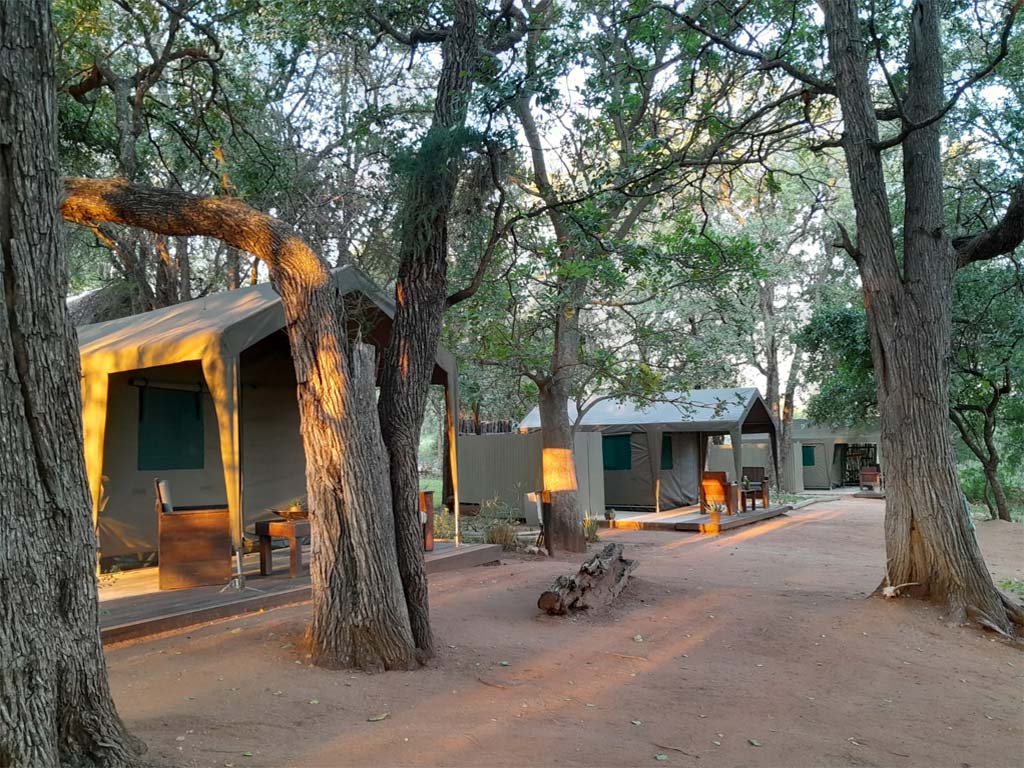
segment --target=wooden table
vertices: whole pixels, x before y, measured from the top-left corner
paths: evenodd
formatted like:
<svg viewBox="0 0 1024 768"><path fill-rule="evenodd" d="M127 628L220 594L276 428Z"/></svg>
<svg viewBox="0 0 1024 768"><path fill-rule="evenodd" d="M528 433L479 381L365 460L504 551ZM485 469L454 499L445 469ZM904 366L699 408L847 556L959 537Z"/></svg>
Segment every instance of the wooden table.
<svg viewBox="0 0 1024 768"><path fill-rule="evenodd" d="M302 565L301 540L310 535L310 527L309 520L271 520L259 521L255 523L255 532L259 538L260 564L260 575L269 575L273 572L272 549L272 538L283 538L289 540L290 556L290 574L293 579L306 572Z"/></svg>

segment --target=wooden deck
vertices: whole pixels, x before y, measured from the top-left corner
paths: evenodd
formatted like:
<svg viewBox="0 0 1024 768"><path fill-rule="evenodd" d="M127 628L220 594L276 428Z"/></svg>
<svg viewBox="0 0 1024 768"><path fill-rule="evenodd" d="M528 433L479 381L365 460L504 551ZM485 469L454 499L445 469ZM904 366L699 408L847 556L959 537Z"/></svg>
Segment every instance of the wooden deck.
<svg viewBox="0 0 1024 768"><path fill-rule="evenodd" d="M124 572L102 579L99 592L101 636L105 644L135 639L215 620L310 600L310 580L308 575L294 579L288 576L288 550L276 550L274 554L274 575L259 576L259 554L251 554L244 557L243 570L246 575L246 589L240 591L214 586L168 591L158 590L158 568L147 568ZM433 552L424 554L427 574L480 565L500 560L502 548L498 545L482 544L463 545L457 548L447 542L438 542ZM304 547L304 560L308 561L308 547Z"/></svg>
<svg viewBox="0 0 1024 768"><path fill-rule="evenodd" d="M877 491L874 490L870 491L859 491L850 495L855 498L876 499L885 499L886 497L884 491Z"/></svg>
<svg viewBox="0 0 1024 768"><path fill-rule="evenodd" d="M775 505L767 508L744 512L733 515L720 515L718 533L750 525L780 516L791 510L791 505ZM704 533L712 533L708 529L712 519L707 515L698 515L694 519L677 523L674 530L680 531Z"/></svg>
<svg viewBox="0 0 1024 768"><path fill-rule="evenodd" d="M644 530L675 531L705 533L711 521L709 516L700 512L696 505L657 513L649 512L619 512L613 521L602 520L598 522L599 527L623 530ZM719 532L753 524L782 515L792 508L788 505L775 505L767 508L744 512L733 515L722 515L720 519Z"/></svg>

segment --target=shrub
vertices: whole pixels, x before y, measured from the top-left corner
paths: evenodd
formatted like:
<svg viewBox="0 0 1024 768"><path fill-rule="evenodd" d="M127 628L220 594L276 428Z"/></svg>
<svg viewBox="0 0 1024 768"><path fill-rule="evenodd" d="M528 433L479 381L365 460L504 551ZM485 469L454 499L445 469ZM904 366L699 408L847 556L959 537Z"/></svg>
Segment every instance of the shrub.
<svg viewBox="0 0 1024 768"><path fill-rule="evenodd" d="M592 543L599 541L598 530L598 523L595 519L587 517L583 521L584 532L586 541Z"/></svg>
<svg viewBox="0 0 1024 768"><path fill-rule="evenodd" d="M516 527L507 521L500 520L496 520L487 527L485 538L486 542L490 544L500 544L505 551L514 551L517 547Z"/></svg>
<svg viewBox="0 0 1024 768"><path fill-rule="evenodd" d="M435 512L434 519L434 537L437 539L454 539L455 535L454 516L446 506Z"/></svg>

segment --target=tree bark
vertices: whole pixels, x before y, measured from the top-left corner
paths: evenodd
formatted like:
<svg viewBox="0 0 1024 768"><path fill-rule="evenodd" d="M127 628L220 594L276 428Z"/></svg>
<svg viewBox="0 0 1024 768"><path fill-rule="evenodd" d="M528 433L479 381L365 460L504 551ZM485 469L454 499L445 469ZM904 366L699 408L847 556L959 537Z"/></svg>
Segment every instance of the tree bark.
<svg viewBox="0 0 1024 768"><path fill-rule="evenodd" d="M0 553L0 766L134 765L142 744L128 736L112 701L100 637L95 567L96 545L83 455L80 380L76 340L66 310L67 268L60 237L55 89L49 4L46 0L0 3L0 281L0 380L0 496L4 525Z"/></svg>
<svg viewBox="0 0 1024 768"><path fill-rule="evenodd" d="M268 265L271 283L281 297L296 374L301 431L305 453L313 548L313 619L309 633L315 663L328 667L356 667L371 670L408 668L414 664L414 646L397 567L390 487L386 480L387 457L381 438L374 401L372 365L365 350L348 347L343 297L325 262L283 223L230 198L202 198L184 193L133 185L123 180L67 179L62 211L66 220L79 223L112 222L173 236L207 235L256 256Z"/></svg>
<svg viewBox="0 0 1024 768"><path fill-rule="evenodd" d="M794 492L793 481L794 474L792 464L793 459L792 430L795 408L795 392L803 362L802 354L799 350L795 350L788 377L782 404L780 424L781 428L779 443L779 465L781 476L778 486L783 490L790 493Z"/></svg>
<svg viewBox="0 0 1024 768"><path fill-rule="evenodd" d="M586 552L585 534L578 499L578 487L574 459L574 429L568 415L568 393L563 377L554 376L539 386L539 410L542 440L542 473L544 490L550 492L551 516L549 530L545 530L545 543L550 551Z"/></svg>
<svg viewBox="0 0 1024 768"><path fill-rule="evenodd" d="M997 518L1011 523L1012 519L1009 506L1009 502L1004 489L998 475L998 459L990 462L983 464L983 472L988 485L992 492L994 505Z"/></svg>
<svg viewBox="0 0 1024 768"><path fill-rule="evenodd" d="M383 437L390 455L390 479L394 511L398 564L417 652L422 661L434 655L420 518L418 457L419 441L447 298L448 220L458 180L465 122L477 59L476 0L457 0L454 5L454 22L442 45L442 68L436 94L432 124L422 144L409 182L401 219L400 262L395 291L396 308L390 341L385 356L378 404Z"/></svg>
<svg viewBox="0 0 1024 768"><path fill-rule="evenodd" d="M903 261L897 259L870 86L865 39L855 0L827 0L823 3L831 63L844 121L843 147L847 160L857 223L855 254L861 276L878 391L882 446L886 457L887 502L886 513L887 580L891 585L912 584L911 593L945 603L954 621L971 619L1007 635L1024 621L1024 612L996 589L976 541L959 486L948 426L952 288L957 259L943 223L942 179L938 121L909 132L902 145L905 193ZM915 0L911 8L907 95L903 108L909 124L921 124L938 113L943 103L939 3Z"/></svg>

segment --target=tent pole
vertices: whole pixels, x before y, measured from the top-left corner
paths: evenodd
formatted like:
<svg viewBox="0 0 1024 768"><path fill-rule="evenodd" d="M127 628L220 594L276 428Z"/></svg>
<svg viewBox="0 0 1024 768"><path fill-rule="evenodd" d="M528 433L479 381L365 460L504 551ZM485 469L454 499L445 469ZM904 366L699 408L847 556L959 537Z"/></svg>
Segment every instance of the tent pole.
<svg viewBox="0 0 1024 768"><path fill-rule="evenodd" d="M242 504L242 480L239 420L240 397L240 363L238 357L221 357L216 354L202 359L203 373L213 401L218 424L221 457L232 532L233 547L237 552L242 550L244 543L244 528Z"/></svg>

